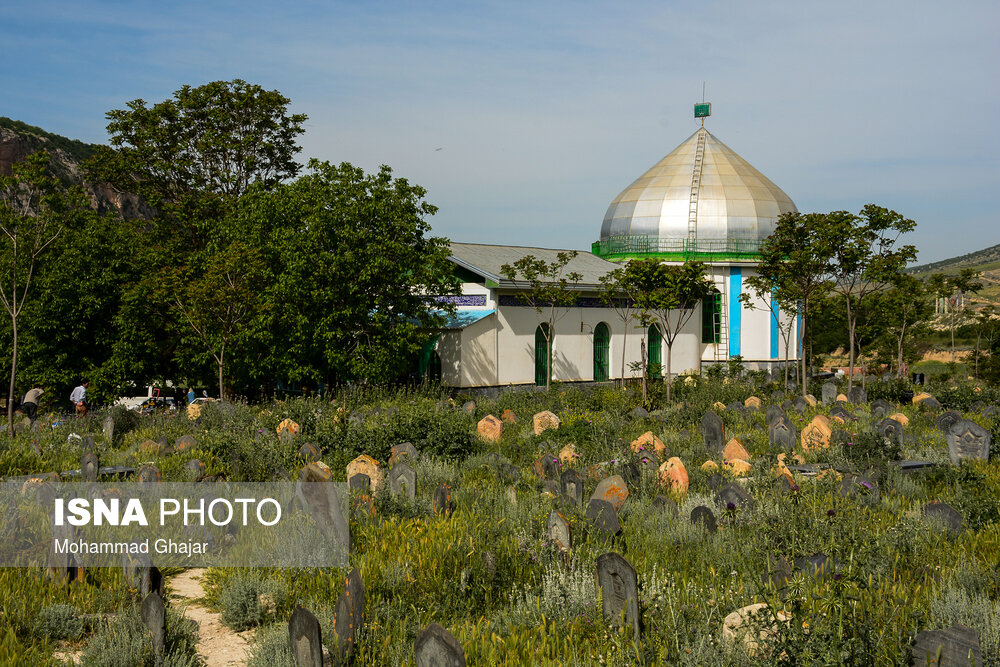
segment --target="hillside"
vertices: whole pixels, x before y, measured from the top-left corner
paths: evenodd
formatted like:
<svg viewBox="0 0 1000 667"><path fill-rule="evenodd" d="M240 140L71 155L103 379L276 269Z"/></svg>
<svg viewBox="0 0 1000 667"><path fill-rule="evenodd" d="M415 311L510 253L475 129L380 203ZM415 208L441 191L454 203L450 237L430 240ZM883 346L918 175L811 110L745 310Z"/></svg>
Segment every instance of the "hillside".
<svg viewBox="0 0 1000 667"><path fill-rule="evenodd" d="M906 272L922 278L933 273L956 273L964 268L973 268L980 271L986 271L1000 269L1000 243L987 248L960 256L927 264L911 267Z"/></svg>
<svg viewBox="0 0 1000 667"><path fill-rule="evenodd" d="M154 212L135 194L118 192L106 184L96 184L85 182L79 164L90 157L97 146L61 136L10 118L0 117L0 175L9 175L13 165L36 151L47 150L51 155L51 169L66 185L81 185L87 194L94 209L101 213L114 211L126 218L151 218Z"/></svg>

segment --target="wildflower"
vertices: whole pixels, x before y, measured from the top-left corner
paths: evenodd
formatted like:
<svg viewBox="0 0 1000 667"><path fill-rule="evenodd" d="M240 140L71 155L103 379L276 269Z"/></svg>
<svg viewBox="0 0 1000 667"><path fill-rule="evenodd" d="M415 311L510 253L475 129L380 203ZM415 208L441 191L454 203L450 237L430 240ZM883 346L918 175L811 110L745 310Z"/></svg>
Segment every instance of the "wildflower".
<svg viewBox="0 0 1000 667"><path fill-rule="evenodd" d="M840 573L835 573L833 577L834 580L836 581L840 581L842 578L842 574Z"/></svg>
<svg viewBox="0 0 1000 667"><path fill-rule="evenodd" d="M793 482L790 486L790 491L795 492L799 492L800 488L798 484Z"/></svg>
<svg viewBox="0 0 1000 667"><path fill-rule="evenodd" d="M836 511L833 509L829 509L827 513L828 518L832 518L836 515Z"/></svg>
<svg viewBox="0 0 1000 667"><path fill-rule="evenodd" d="M727 511L732 512L736 510L736 505L732 502L728 502L726 507Z"/></svg>

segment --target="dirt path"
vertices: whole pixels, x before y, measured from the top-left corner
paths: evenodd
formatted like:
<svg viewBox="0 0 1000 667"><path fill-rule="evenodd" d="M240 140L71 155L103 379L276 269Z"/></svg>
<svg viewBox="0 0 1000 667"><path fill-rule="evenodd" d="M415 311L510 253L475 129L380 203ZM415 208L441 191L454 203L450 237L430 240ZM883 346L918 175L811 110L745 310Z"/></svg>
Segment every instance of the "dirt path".
<svg viewBox="0 0 1000 667"><path fill-rule="evenodd" d="M188 569L172 578L168 582L173 597L180 603L186 605L185 616L195 621L199 625L197 649L200 655L205 659L207 667L219 667L240 666L246 664L249 645L247 639L253 632L236 633L221 623L220 615L201 606L200 599L204 597L204 590L199 580L206 570L202 568Z"/></svg>

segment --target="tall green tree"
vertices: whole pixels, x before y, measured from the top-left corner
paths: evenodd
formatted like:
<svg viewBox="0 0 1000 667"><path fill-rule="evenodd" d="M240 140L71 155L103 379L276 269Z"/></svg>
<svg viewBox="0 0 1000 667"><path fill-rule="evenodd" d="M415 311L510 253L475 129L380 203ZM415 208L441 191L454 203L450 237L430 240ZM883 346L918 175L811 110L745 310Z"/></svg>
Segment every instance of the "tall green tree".
<svg viewBox="0 0 1000 667"><path fill-rule="evenodd" d="M526 255L512 264L501 265L501 273L507 280L521 284L522 289L517 293L517 298L526 305L534 309L540 325L547 324L542 329L546 347L546 389L550 388L553 368L552 357L555 324L565 313L565 309L576 303L578 295L571 288L583 278L579 272L567 271L568 264L578 255L578 251L558 252L556 260L549 262L531 255Z"/></svg>
<svg viewBox="0 0 1000 667"><path fill-rule="evenodd" d="M625 378L627 339L629 326L638 314L633 286L626 281L625 267L619 267L603 275L599 279L602 286L602 291L600 297L603 304L614 312L623 322L624 331L622 349L621 374L622 382ZM643 373L643 382L645 382L645 373Z"/></svg>
<svg viewBox="0 0 1000 667"><path fill-rule="evenodd" d="M703 263L691 261L680 265L668 265L654 259L631 261L626 265L624 281L635 295L636 305L640 311L657 323L666 346L666 398L669 403L671 396L672 348L685 325L693 316L698 305L712 290L712 283L706 276L706 268Z"/></svg>
<svg viewBox="0 0 1000 667"><path fill-rule="evenodd" d="M274 283L265 287L270 325L269 348L260 365L277 377L311 382L387 381L405 373L430 332L441 327L452 306L438 302L433 297L457 293L460 284L454 274L447 239L430 236L429 218L437 209L425 200L426 190L394 175L387 165L372 175L347 163L337 165L313 160L309 164L310 173L272 190L256 189L241 199L237 214L239 228L250 238L267 239L265 261L273 269Z"/></svg>
<svg viewBox="0 0 1000 667"><path fill-rule="evenodd" d="M842 210L826 214L817 230L823 238L820 245L831 253L833 261L829 264L831 289L844 300L846 311L849 358L848 389L852 389L858 336L859 313L873 296L889 289L893 280L907 264L917 258L914 245L897 245L901 235L914 229L917 223L896 212L870 203L857 216Z"/></svg>
<svg viewBox="0 0 1000 667"><path fill-rule="evenodd" d="M0 177L0 302L10 319L11 329L11 365L8 395L8 432L13 432L13 410L18 360L19 328L38 269L46 257L47 251L67 227L87 211L84 195L79 188L64 189L49 169L50 157L45 151L31 154L23 161L14 165L12 176Z"/></svg>

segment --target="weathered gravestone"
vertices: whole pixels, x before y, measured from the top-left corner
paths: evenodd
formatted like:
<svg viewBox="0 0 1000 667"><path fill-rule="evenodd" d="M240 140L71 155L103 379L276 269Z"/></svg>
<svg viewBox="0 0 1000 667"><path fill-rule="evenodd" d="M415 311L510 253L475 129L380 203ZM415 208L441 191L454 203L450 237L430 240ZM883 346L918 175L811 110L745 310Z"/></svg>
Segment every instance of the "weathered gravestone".
<svg viewBox="0 0 1000 667"><path fill-rule="evenodd" d="M358 570L354 568L345 582L345 588L337 602L335 617L335 631L339 656L335 664L348 664L357 652L357 643L364 624L365 612L365 589Z"/></svg>
<svg viewBox="0 0 1000 667"><path fill-rule="evenodd" d="M922 509L922 514L929 519L942 525L945 529L949 536L956 536L962 532L963 528L963 516L959 511L946 503L937 501L924 505Z"/></svg>
<svg viewBox="0 0 1000 667"><path fill-rule="evenodd" d="M561 495L561 489L560 482L556 480L546 480L543 484L541 493L546 494L553 498L555 498Z"/></svg>
<svg viewBox="0 0 1000 667"><path fill-rule="evenodd" d="M950 458L953 464L957 465L966 460L988 460L990 454L991 436L988 430L969 420L960 420L951 426L946 435Z"/></svg>
<svg viewBox="0 0 1000 667"><path fill-rule="evenodd" d="M583 505L584 483L583 478L577 470L573 469L569 469L564 471L560 477L561 493L567 497L576 505Z"/></svg>
<svg viewBox="0 0 1000 667"><path fill-rule="evenodd" d="M96 445L95 440L93 435L88 433L83 436L81 440L81 450L85 452L94 452L96 449Z"/></svg>
<svg viewBox="0 0 1000 667"><path fill-rule="evenodd" d="M870 407L872 416L876 418L885 418L894 411L892 405L887 401L883 399L877 399L871 403Z"/></svg>
<svg viewBox="0 0 1000 667"><path fill-rule="evenodd" d="M992 419L997 418L1000 414L1000 406L996 405L988 405L981 410L981 414L984 418L988 419Z"/></svg>
<svg viewBox="0 0 1000 667"><path fill-rule="evenodd" d="M664 510L674 517L679 516L679 509L674 500L666 496L658 495L653 500L651 503L651 507L655 510Z"/></svg>
<svg viewBox="0 0 1000 667"><path fill-rule="evenodd" d="M83 482L93 483L98 481L99 473L99 461L97 455L92 451L86 451L80 458L81 474L81 478Z"/></svg>
<svg viewBox="0 0 1000 667"><path fill-rule="evenodd" d="M852 404L857 405L861 405L867 403L867 391L862 387L858 386L854 386L847 394L848 401Z"/></svg>
<svg viewBox="0 0 1000 667"><path fill-rule="evenodd" d="M956 624L950 628L922 631L915 638L912 650L912 660L911 667L968 667L984 665L978 634L974 628Z"/></svg>
<svg viewBox="0 0 1000 667"><path fill-rule="evenodd" d="M638 600L638 583L636 573L632 565L619 554L612 552L598 556L596 563L598 584L601 592L602 608L605 617L614 622L620 622L624 619L626 627L631 627L635 640L638 641L641 629Z"/></svg>
<svg viewBox="0 0 1000 667"><path fill-rule="evenodd" d="M958 422L962 420L961 414L952 410L948 410L936 417L935 422L938 429L944 433L947 434L951 427Z"/></svg>
<svg viewBox="0 0 1000 667"><path fill-rule="evenodd" d="M371 484L368 475L361 473L356 473L350 477L348 481L350 493L366 494L370 493Z"/></svg>
<svg viewBox="0 0 1000 667"><path fill-rule="evenodd" d="M637 488L640 482L641 474L639 466L636 462L629 462L621 465L621 475L625 482L627 487L630 486L634 488Z"/></svg>
<svg viewBox="0 0 1000 667"><path fill-rule="evenodd" d="M162 598L157 591L153 591L144 597L141 604L141 618L144 625L151 631L155 665L162 665L165 647L166 629L166 613Z"/></svg>
<svg viewBox="0 0 1000 667"><path fill-rule="evenodd" d="M762 575L761 579L764 586L773 588L776 591L783 591L792 575L792 568L783 555L776 557L769 555L768 557L767 570Z"/></svg>
<svg viewBox="0 0 1000 667"><path fill-rule="evenodd" d="M433 496L433 508L435 513L446 517L450 515L454 508L451 491L451 487L446 483L441 483L436 489Z"/></svg>
<svg viewBox="0 0 1000 667"><path fill-rule="evenodd" d="M621 533L621 525L618 515L613 506L610 502L596 498L592 498L589 502L586 511L585 518L592 527L606 536L614 537Z"/></svg>
<svg viewBox="0 0 1000 667"><path fill-rule="evenodd" d="M631 416L636 419L644 419L649 417L649 412L645 409L637 405L630 413Z"/></svg>
<svg viewBox="0 0 1000 667"><path fill-rule="evenodd" d="M313 473L303 474L316 464L308 464L300 474L300 479L296 484L296 494L324 537L349 552L351 544L349 527L341 507L337 492L337 487L330 481L331 477L316 479Z"/></svg>
<svg viewBox="0 0 1000 667"><path fill-rule="evenodd" d="M716 532L717 528L716 518L711 509L703 505L694 508L691 513L690 520L692 524L699 525L710 533Z"/></svg>
<svg viewBox="0 0 1000 667"><path fill-rule="evenodd" d="M560 462L558 457L550 453L545 453L535 461L533 468L536 474L542 479L558 479L560 472Z"/></svg>
<svg viewBox="0 0 1000 667"><path fill-rule="evenodd" d="M521 473L519 468L509 463L499 463L496 469L498 477L506 484L513 484L517 482L521 479Z"/></svg>
<svg viewBox="0 0 1000 667"><path fill-rule="evenodd" d="M838 388L836 384L831 382L825 382L821 388L821 400L824 405L830 405L836 402L836 398L838 393Z"/></svg>
<svg viewBox="0 0 1000 667"><path fill-rule="evenodd" d="M842 497L853 499L858 501L864 504L873 505L878 503L880 496L878 486L871 480L863 476L849 474L844 476L839 487L839 492Z"/></svg>
<svg viewBox="0 0 1000 667"><path fill-rule="evenodd" d="M152 464L148 463L140 466L137 472L137 482L145 484L156 484L160 482L161 474L158 468Z"/></svg>
<svg viewBox="0 0 1000 667"><path fill-rule="evenodd" d="M373 496L377 495L380 487L383 481L383 471L378 462L368 455L362 454L357 457L348 464L346 468L346 475L349 481L354 475L359 473L367 475L370 481L370 491Z"/></svg>
<svg viewBox="0 0 1000 667"><path fill-rule="evenodd" d="M305 443L298 449L298 457L306 463L312 463L318 461L321 457L321 453L317 445L310 443Z"/></svg>
<svg viewBox="0 0 1000 667"><path fill-rule="evenodd" d="M561 551L568 552L571 548L571 536L569 523L556 510L550 512L548 519L548 539L554 543Z"/></svg>
<svg viewBox="0 0 1000 667"><path fill-rule="evenodd" d="M469 414L474 414L476 411L476 403L473 401L468 401L462 405L461 410Z"/></svg>
<svg viewBox="0 0 1000 667"><path fill-rule="evenodd" d="M321 462L314 462L305 466L300 470L299 477L299 481L306 482L328 482L332 480L332 472L328 466Z"/></svg>
<svg viewBox="0 0 1000 667"><path fill-rule="evenodd" d="M726 411L735 413L740 414L744 412L745 408L744 404L738 401L734 401L726 406Z"/></svg>
<svg viewBox="0 0 1000 667"><path fill-rule="evenodd" d="M902 446L904 439L904 432L903 425L896 420L891 418L886 418L876 424L876 431L891 442Z"/></svg>
<svg viewBox="0 0 1000 667"><path fill-rule="evenodd" d="M105 417L102 423L102 430L106 440L110 444L113 442L115 423L113 418L109 415Z"/></svg>
<svg viewBox="0 0 1000 667"><path fill-rule="evenodd" d="M810 556L807 556L794 559L795 568L817 578L822 579L833 571L836 565L835 562L822 552L818 552Z"/></svg>
<svg viewBox="0 0 1000 667"><path fill-rule="evenodd" d="M197 441L193 435L186 434L178 437L174 444L174 451L181 452L197 447Z"/></svg>
<svg viewBox="0 0 1000 667"><path fill-rule="evenodd" d="M561 424L560 418L550 411L543 411L533 415L533 431L535 435L539 435L547 430L556 430L560 428Z"/></svg>
<svg viewBox="0 0 1000 667"><path fill-rule="evenodd" d="M712 411L708 411L703 417L701 423L701 431L704 444L709 451L714 454L720 454L725 444L725 427L720 417Z"/></svg>
<svg viewBox="0 0 1000 667"><path fill-rule="evenodd" d="M770 426L776 423L785 417L785 412L779 405L769 405L766 411L765 416L766 423Z"/></svg>
<svg viewBox="0 0 1000 667"><path fill-rule="evenodd" d="M161 599L164 594L164 583L162 575L152 562L147 554L139 553L130 554L122 553L122 572L126 584L129 588L138 592L140 597L144 597L155 591L160 594Z"/></svg>
<svg viewBox="0 0 1000 667"><path fill-rule="evenodd" d="M755 506L755 501L745 489L739 484L734 482L726 485L719 490L714 497L714 501L717 506L723 509L751 509Z"/></svg>
<svg viewBox="0 0 1000 667"><path fill-rule="evenodd" d="M294 609L289 622L289 637L291 653L293 662L296 667L323 667L323 660L321 631L319 622L311 612L300 605Z"/></svg>
<svg viewBox="0 0 1000 667"><path fill-rule="evenodd" d="M804 397L800 395L795 398L792 404L793 409L800 413L805 412L810 405L808 401Z"/></svg>
<svg viewBox="0 0 1000 667"><path fill-rule="evenodd" d="M392 466L399 462L407 459L414 462L419 459L419 453L412 443L408 442L404 442L393 446L390 451L389 465Z"/></svg>
<svg viewBox="0 0 1000 667"><path fill-rule="evenodd" d="M402 462L391 468L389 472L389 485L390 491L393 496L399 496L404 495L411 501L415 500L416 482L416 473L412 467L406 462Z"/></svg>
<svg viewBox="0 0 1000 667"><path fill-rule="evenodd" d="M188 481L192 482L200 480L205 475L205 467L204 463L197 459L190 459L184 466L183 470L184 478Z"/></svg>
<svg viewBox="0 0 1000 667"><path fill-rule="evenodd" d="M626 500L629 494L627 486L622 476L614 475L603 480L599 483L591 497L593 499L605 500L611 504L616 512L620 511Z"/></svg>
<svg viewBox="0 0 1000 667"><path fill-rule="evenodd" d="M464 667L466 663L464 651L453 635L437 623L432 623L415 639L415 661L417 667Z"/></svg>
<svg viewBox="0 0 1000 667"><path fill-rule="evenodd" d="M769 426L768 431L768 436L769 444L781 447L787 450L793 449L798 439L798 434L791 420L787 416L783 416L780 420Z"/></svg>
<svg viewBox="0 0 1000 667"><path fill-rule="evenodd" d="M831 416L840 418L845 423L849 421L857 421L857 416L847 410L842 405L837 405L832 408L830 412Z"/></svg>

